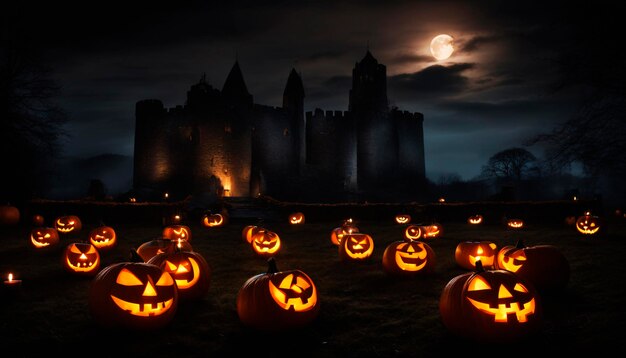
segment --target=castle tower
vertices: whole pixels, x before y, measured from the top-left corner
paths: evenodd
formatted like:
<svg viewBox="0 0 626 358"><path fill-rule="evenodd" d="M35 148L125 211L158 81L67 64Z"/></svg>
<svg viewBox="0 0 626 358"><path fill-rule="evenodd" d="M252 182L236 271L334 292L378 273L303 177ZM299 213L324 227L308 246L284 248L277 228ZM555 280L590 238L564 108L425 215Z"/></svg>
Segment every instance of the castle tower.
<svg viewBox="0 0 626 358"><path fill-rule="evenodd" d="M232 105L238 105L251 106L253 103L253 96L249 93L242 74L238 61L235 61L235 63L231 69L226 79L221 92L226 102Z"/></svg>
<svg viewBox="0 0 626 358"><path fill-rule="evenodd" d="M386 67L378 62L368 50L362 60L356 63L353 72L353 82L349 100L349 109L353 116L356 124L357 140L357 184L359 192L366 198L371 194L380 192L393 185L393 180L396 175L398 148L397 133L392 119L390 118L386 86Z"/></svg>
<svg viewBox="0 0 626 358"><path fill-rule="evenodd" d="M293 146L292 152L295 156L292 160L292 172L300 174L305 162L306 155L305 146L305 133L304 110L304 100L305 94L301 76L292 68L287 81L283 95L283 108L291 119L292 136Z"/></svg>
<svg viewBox="0 0 626 358"><path fill-rule="evenodd" d="M154 99L140 100L136 103L135 114L136 119L134 145L133 187L136 189L147 189L155 192L165 190L172 173L171 156L167 139L168 131L166 112L161 101Z"/></svg>

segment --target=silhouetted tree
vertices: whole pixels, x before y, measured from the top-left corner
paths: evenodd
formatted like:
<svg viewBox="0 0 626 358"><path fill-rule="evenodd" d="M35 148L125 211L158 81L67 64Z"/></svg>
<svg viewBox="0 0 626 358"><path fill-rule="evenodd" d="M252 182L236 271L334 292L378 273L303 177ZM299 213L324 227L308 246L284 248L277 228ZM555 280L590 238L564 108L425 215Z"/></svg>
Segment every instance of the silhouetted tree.
<svg viewBox="0 0 626 358"><path fill-rule="evenodd" d="M572 163L581 163L585 174L591 177L603 175L623 178L626 172L626 53L615 41L623 26L622 13L609 2L601 6L589 3L576 7L577 11L569 15L570 26L574 31L570 37L571 43L567 46L568 39L564 41L565 49L559 57L557 63L560 75L555 90L577 91L583 98L574 116L550 132L530 139L527 144L541 144L546 146L545 160L554 171L568 169ZM590 17L600 19L601 21L589 21Z"/></svg>
<svg viewBox="0 0 626 358"><path fill-rule="evenodd" d="M487 164L482 167L481 173L483 177L495 179L509 179L518 181L532 174L537 174L539 170L537 166L537 158L526 149L516 147L514 148L510 148L497 153L490 158Z"/></svg>
<svg viewBox="0 0 626 358"><path fill-rule="evenodd" d="M20 31L10 24L15 24L14 20L3 26L0 47L0 164L3 169L0 178L0 198L16 202L29 198L35 193L41 191L50 177L51 162L60 149L59 140L64 134L61 126L66 120L65 113L52 101L59 92L59 88L50 77L50 69L44 66L36 54L27 47L28 39L21 37ZM10 13L2 16L10 17Z"/></svg>

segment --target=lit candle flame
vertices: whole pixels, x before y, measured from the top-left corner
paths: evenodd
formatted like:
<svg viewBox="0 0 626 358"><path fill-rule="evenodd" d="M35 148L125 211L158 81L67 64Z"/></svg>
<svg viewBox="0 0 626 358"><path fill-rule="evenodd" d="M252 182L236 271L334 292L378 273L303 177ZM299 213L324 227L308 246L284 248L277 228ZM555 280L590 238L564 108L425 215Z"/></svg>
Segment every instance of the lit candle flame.
<svg viewBox="0 0 626 358"><path fill-rule="evenodd" d="M14 274L10 273L8 275L8 281L13 281L13 275Z"/></svg>

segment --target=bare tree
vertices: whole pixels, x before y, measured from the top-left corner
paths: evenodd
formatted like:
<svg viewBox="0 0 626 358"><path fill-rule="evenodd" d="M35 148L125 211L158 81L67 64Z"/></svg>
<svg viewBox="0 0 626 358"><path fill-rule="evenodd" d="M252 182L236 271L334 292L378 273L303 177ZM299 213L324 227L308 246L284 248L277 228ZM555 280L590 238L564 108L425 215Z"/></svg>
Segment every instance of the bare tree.
<svg viewBox="0 0 626 358"><path fill-rule="evenodd" d="M536 166L537 158L526 149L514 147L516 148L510 148L497 153L490 158L487 164L482 167L481 175L487 178L500 179L522 180L526 176L538 173L538 167Z"/></svg>
<svg viewBox="0 0 626 358"><path fill-rule="evenodd" d="M43 188L50 177L51 162L60 149L60 140L64 133L62 126L67 120L64 111L52 101L59 93L59 88L50 77L51 72L49 68L43 66L37 55L27 47L28 41L20 36L19 30L8 24L2 30L2 36L0 46L0 163L4 171L0 177L0 198L4 201L19 201L29 197Z"/></svg>

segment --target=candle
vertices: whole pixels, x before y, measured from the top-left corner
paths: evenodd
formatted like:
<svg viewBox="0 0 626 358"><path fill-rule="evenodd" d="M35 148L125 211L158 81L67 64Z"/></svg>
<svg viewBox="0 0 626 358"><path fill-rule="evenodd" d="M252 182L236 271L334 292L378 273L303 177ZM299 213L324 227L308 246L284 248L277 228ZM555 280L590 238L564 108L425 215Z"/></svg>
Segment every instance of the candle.
<svg viewBox="0 0 626 358"><path fill-rule="evenodd" d="M13 274L11 273L8 274L8 279L4 281L5 286L17 286L21 285L22 280L18 280L13 278Z"/></svg>
<svg viewBox="0 0 626 358"><path fill-rule="evenodd" d="M21 288L22 280L14 279L13 273L9 273L8 275L8 279L3 282L3 291L7 294L2 296L4 296L10 297L14 295L18 295L18 294L21 290Z"/></svg>

